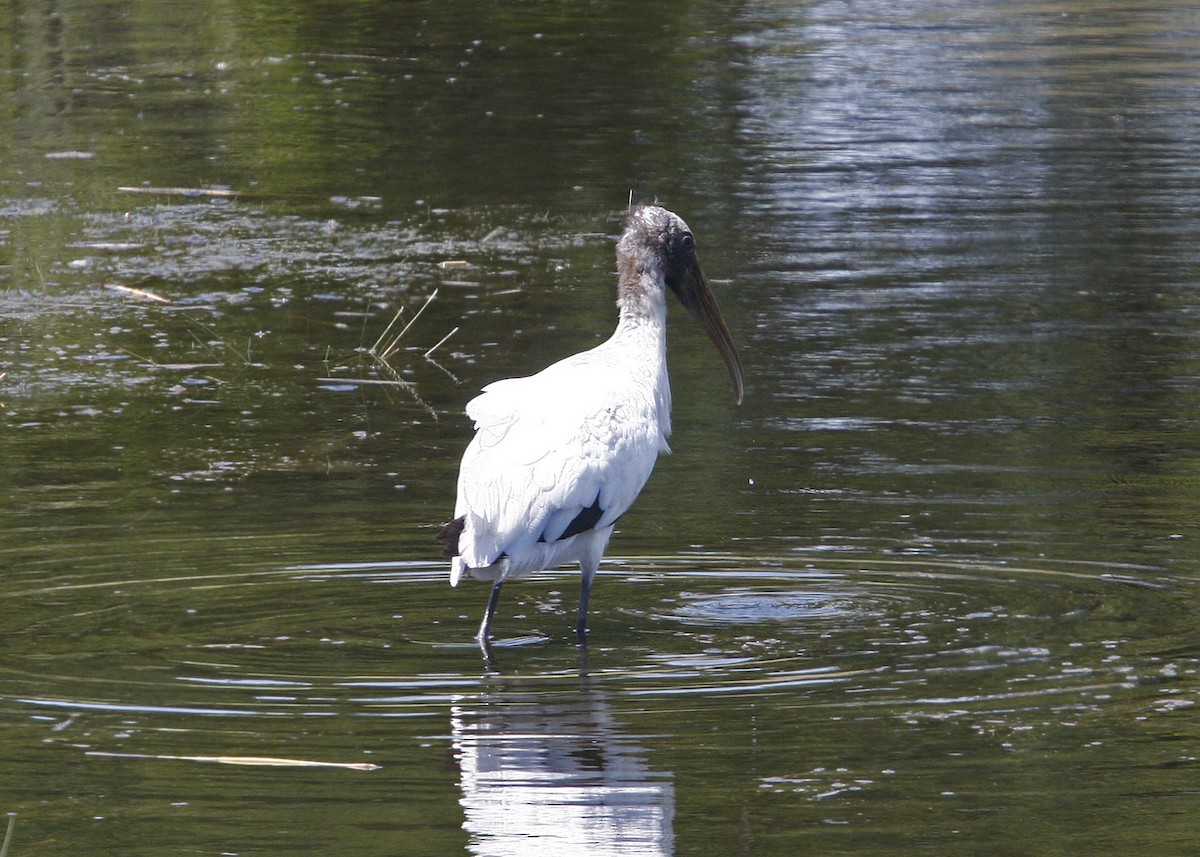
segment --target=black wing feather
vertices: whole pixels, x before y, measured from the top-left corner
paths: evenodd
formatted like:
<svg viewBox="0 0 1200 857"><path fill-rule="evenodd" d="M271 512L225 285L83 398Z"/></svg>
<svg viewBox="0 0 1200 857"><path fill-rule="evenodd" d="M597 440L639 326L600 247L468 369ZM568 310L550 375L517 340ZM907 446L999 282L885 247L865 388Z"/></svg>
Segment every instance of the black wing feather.
<svg viewBox="0 0 1200 857"><path fill-rule="evenodd" d="M568 525L558 539L560 540L592 530L605 512L600 505L599 494L591 506L581 511ZM539 542L546 542L545 534L539 537Z"/></svg>

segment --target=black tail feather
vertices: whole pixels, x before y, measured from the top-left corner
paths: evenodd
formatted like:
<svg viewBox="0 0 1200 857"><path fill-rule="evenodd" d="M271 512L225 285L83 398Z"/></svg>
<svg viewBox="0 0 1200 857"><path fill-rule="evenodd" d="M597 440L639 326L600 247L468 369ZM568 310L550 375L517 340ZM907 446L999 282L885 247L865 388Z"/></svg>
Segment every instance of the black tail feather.
<svg viewBox="0 0 1200 857"><path fill-rule="evenodd" d="M434 538L444 546L441 556L445 558L452 558L459 555L459 538L464 528L465 522L465 516L461 516L446 524Z"/></svg>

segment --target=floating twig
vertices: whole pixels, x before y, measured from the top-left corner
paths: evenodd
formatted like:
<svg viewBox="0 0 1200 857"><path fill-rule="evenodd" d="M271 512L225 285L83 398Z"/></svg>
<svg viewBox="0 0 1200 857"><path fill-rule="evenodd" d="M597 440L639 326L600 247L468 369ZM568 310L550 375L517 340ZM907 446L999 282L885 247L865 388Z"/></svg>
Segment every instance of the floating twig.
<svg viewBox="0 0 1200 857"><path fill-rule="evenodd" d="M76 246L79 246L94 250L114 252L123 252L141 250L145 249L146 245L141 243L125 242L84 242Z"/></svg>
<svg viewBox="0 0 1200 857"><path fill-rule="evenodd" d="M417 385L413 382L401 380L375 379L368 379L344 377L327 377L316 377L317 383L328 383L357 385L361 386L365 385L392 386L411 388Z"/></svg>
<svg viewBox="0 0 1200 857"><path fill-rule="evenodd" d="M156 195L169 195L191 197L203 197L232 198L239 195L237 191L220 188L159 187L155 186L121 186L116 189L121 192Z"/></svg>
<svg viewBox="0 0 1200 857"><path fill-rule="evenodd" d="M149 291L119 284L111 283L100 283L98 288L115 292L138 299L170 305L174 303L171 300Z"/></svg>

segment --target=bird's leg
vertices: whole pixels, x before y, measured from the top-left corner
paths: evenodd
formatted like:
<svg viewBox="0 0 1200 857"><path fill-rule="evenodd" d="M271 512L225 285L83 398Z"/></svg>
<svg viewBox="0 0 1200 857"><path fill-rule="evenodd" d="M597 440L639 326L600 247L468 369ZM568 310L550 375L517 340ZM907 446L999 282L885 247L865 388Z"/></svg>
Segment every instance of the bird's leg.
<svg viewBox="0 0 1200 857"><path fill-rule="evenodd" d="M490 670L495 669L495 661L492 648L490 641L485 639L477 642L486 667Z"/></svg>
<svg viewBox="0 0 1200 857"><path fill-rule="evenodd" d="M596 567L590 567L581 563L581 588L576 629L577 643L581 646L586 646L587 622L587 612L591 586L596 572Z"/></svg>
<svg viewBox="0 0 1200 857"><path fill-rule="evenodd" d="M485 614L481 623L476 639L482 647L486 648L490 637L490 629L496 607L499 599L502 583L502 578L497 578L493 583Z"/></svg>

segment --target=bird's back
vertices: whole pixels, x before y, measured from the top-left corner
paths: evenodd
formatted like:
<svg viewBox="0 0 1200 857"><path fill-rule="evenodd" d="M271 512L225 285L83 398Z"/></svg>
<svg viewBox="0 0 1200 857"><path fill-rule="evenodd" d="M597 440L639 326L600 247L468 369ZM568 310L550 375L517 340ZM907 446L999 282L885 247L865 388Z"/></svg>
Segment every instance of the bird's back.
<svg viewBox="0 0 1200 857"><path fill-rule="evenodd" d="M475 422L476 434L465 453L460 472L455 516L465 517L458 547L462 566L479 569L507 558L510 577L579 559L571 552L572 523L585 522L597 531L611 526L632 504L651 473L658 453L667 450L663 414L669 408L665 364L660 368L611 340L596 348L567 358L535 375L494 382L467 405L467 414Z"/></svg>

